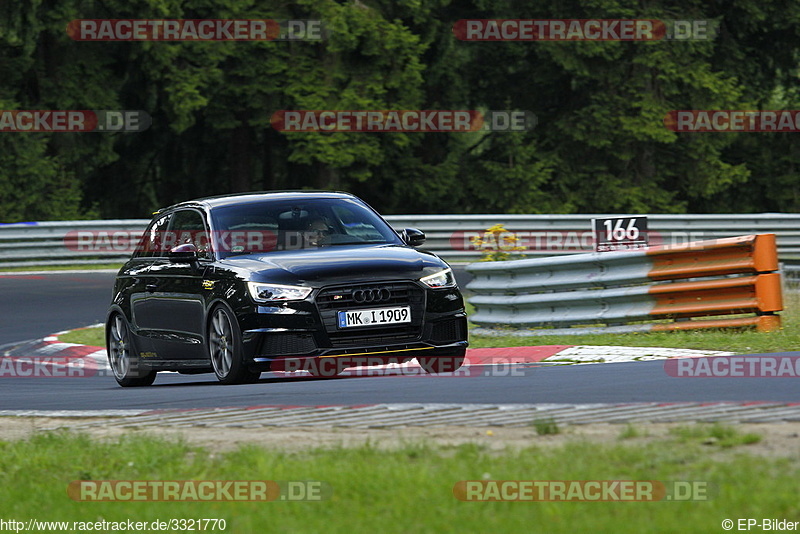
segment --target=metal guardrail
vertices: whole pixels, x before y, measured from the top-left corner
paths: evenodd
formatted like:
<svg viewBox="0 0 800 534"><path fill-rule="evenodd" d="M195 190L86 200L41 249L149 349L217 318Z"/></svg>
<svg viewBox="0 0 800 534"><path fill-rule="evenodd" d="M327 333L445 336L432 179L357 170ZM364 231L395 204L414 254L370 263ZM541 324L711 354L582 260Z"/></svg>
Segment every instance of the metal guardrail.
<svg viewBox="0 0 800 534"><path fill-rule="evenodd" d="M427 238L425 246L450 261L473 261L481 256L480 250L475 250L470 238L476 236L483 237L486 228L501 223L526 249L511 256L538 257L592 252L593 238L591 231L591 219L643 215L639 214L554 214L528 215L490 214L486 215L402 215L385 217L396 228L415 227L425 231ZM800 214L780 213L757 214L691 214L677 215L654 214L646 215L652 244L678 245L694 241L708 240L762 233L776 234L779 258L783 261L800 262Z"/></svg>
<svg viewBox="0 0 800 534"><path fill-rule="evenodd" d="M794 288L800 285L800 265L793 265L781 264L781 268L782 278L785 284Z"/></svg>
<svg viewBox="0 0 800 534"><path fill-rule="evenodd" d="M524 335L545 335L586 333L587 329L579 326L593 325L592 332L611 326L616 331L685 330L703 328L754 326L765 332L780 327L780 317L773 313L784 309L774 234L761 234L634 251L597 253L502 262L478 262L465 267L475 277L466 287L475 294L469 300L477 310L469 319L479 326L525 328ZM509 331L478 328L472 333L509 335ZM667 323L630 324L637 322L664 319L675 321ZM755 314L748 317L730 317L739 314ZM555 331L551 327L565 327Z"/></svg>
<svg viewBox="0 0 800 534"><path fill-rule="evenodd" d="M480 259L481 251L474 248L471 237L484 237L485 228L501 223L527 249L518 253L528 257L554 256L592 251L591 218L624 216L626 214L530 215L487 214L483 215L396 215L385 217L396 229L414 227L423 230L428 237L424 247L452 262L466 262ZM130 255L130 247L115 247L115 232L122 232L131 239L143 231L149 221L145 219L40 222L36 223L0 224L0 267L121 262ZM800 214L766 213L738 215L647 215L652 244L672 245L701 240L722 238L755 233L774 233L777 237L778 254L783 262L800 261ZM68 240L68 235L77 231L99 232L100 247L84 245L79 239ZM107 232L104 244L102 232Z"/></svg>
<svg viewBox="0 0 800 534"><path fill-rule="evenodd" d="M0 225L0 267L116 263L122 263L132 254L127 241L123 244L120 238L123 233L126 239L140 237L149 221L138 219L82 221L61 221L9 224ZM88 232L92 236L83 241L79 239L78 232Z"/></svg>

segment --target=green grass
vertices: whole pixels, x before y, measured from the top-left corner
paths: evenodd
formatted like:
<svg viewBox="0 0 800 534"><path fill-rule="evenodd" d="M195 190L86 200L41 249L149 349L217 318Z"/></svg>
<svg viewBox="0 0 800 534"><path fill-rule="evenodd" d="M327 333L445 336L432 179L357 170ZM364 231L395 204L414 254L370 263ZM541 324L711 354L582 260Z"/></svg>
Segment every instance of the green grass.
<svg viewBox="0 0 800 534"><path fill-rule="evenodd" d="M73 330L65 334L59 336L59 341L67 343L73 343L96 346L105 346L104 329L102 326L98 327L84 328Z"/></svg>
<svg viewBox="0 0 800 534"><path fill-rule="evenodd" d="M38 265L11 267L4 267L0 264L0 272L16 272L39 271L59 271L82 270L118 270L122 267L123 263L110 263L108 264L84 264L62 265L52 265L42 266Z"/></svg>
<svg viewBox="0 0 800 534"><path fill-rule="evenodd" d="M560 430L555 420L551 416L546 418L538 419L534 420L532 424L536 431L538 435L552 435L559 434Z"/></svg>
<svg viewBox="0 0 800 534"><path fill-rule="evenodd" d="M619 432L618 439L622 440L642 437L648 435L647 431L639 428L629 423Z"/></svg>
<svg viewBox="0 0 800 534"><path fill-rule="evenodd" d="M287 453L248 445L228 454L214 453L179 442L129 434L108 443L65 433L46 433L20 442L0 442L0 518L72 521L219 518L227 520L227 532L359 533L364 532L406 533L411 532L717 532L722 518L753 517L797 518L800 508L796 495L799 459L766 459L746 454L746 449L721 451L677 436L646 445L600 445L579 441L556 447L491 452L477 445L439 446L413 442L391 452L370 446ZM70 481L87 480L316 480L330 483L334 493L329 500L318 502L73 502L65 491ZM462 502L453 497L453 486L458 480L624 480L703 481L709 483L711 500L690 502ZM717 450L724 459L710 460L709 450Z"/></svg>
<svg viewBox="0 0 800 534"><path fill-rule="evenodd" d="M726 448L757 443L761 440L761 436L754 433L747 433L743 434L733 427L717 423L712 425L705 425L701 424L677 427L670 429L670 434L677 436L683 443L690 443L694 442L706 445L717 445L721 447Z"/></svg>
<svg viewBox="0 0 800 534"><path fill-rule="evenodd" d="M782 327L779 331L767 333L758 332L753 329L715 329L691 331L657 332L621 334L604 334L557 336L488 336L470 335L470 347L505 347L535 345L595 345L661 347L727 351L739 353L752 353L790 351L800 351L800 295L788 292L784 297L784 311L780 313L782 317ZM468 305L468 314L474 312L474 308Z"/></svg>

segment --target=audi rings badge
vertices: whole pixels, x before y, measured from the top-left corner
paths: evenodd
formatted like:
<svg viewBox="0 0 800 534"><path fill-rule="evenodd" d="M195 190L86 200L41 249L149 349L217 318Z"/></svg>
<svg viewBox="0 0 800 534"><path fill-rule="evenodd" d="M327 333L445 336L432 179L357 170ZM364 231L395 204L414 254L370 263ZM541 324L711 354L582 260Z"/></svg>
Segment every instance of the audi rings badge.
<svg viewBox="0 0 800 534"><path fill-rule="evenodd" d="M358 289L353 291L352 294L353 301L359 304L368 303L378 303L387 301L391 299L391 291L387 288L372 288L368 289Z"/></svg>

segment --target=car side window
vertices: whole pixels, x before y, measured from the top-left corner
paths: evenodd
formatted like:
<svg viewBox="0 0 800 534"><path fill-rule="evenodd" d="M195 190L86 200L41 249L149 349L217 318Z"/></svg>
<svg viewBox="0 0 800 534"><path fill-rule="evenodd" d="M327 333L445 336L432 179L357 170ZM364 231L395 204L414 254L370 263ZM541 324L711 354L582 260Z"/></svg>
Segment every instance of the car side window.
<svg viewBox="0 0 800 534"><path fill-rule="evenodd" d="M198 251L198 257L202 259L211 259L210 239L209 233L202 214L198 211L193 209L183 209L174 213L168 234L168 238L170 241L168 249L181 244L191 243L195 245Z"/></svg>
<svg viewBox="0 0 800 534"><path fill-rule="evenodd" d="M134 253L133 257L138 258L144 258L161 257L166 256L167 252L164 248L164 238L170 219L170 215L164 215L151 223L143 235L141 240Z"/></svg>

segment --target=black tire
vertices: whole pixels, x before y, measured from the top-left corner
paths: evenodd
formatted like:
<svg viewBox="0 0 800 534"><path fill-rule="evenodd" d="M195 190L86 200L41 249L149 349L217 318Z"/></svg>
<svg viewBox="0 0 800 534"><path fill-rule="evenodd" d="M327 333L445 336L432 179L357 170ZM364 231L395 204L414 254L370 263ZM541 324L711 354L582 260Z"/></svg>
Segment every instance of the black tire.
<svg viewBox="0 0 800 534"><path fill-rule="evenodd" d="M110 317L106 330L106 345L109 364L118 384L123 387L132 387L151 386L155 379L158 372L149 369L141 365L138 356L134 356L135 350L127 321L121 314L117 313Z"/></svg>
<svg viewBox="0 0 800 534"><path fill-rule="evenodd" d="M417 360L424 371L430 374L434 374L455 372L457 370L461 367L464 361L464 356L418 356Z"/></svg>
<svg viewBox="0 0 800 534"><path fill-rule="evenodd" d="M213 309L210 315L208 327L207 341L212 367L219 382L226 385L256 382L260 376L260 372L248 370L243 360L242 338L238 323L227 307L220 305Z"/></svg>

